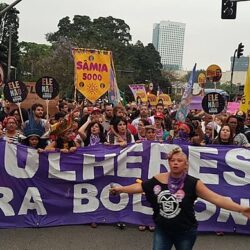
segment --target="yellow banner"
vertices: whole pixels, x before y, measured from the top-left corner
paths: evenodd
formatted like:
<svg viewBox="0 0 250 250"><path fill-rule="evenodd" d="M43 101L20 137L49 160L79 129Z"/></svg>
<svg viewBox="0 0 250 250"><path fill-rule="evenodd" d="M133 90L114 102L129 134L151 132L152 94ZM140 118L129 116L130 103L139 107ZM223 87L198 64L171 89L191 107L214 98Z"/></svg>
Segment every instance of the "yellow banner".
<svg viewBox="0 0 250 250"><path fill-rule="evenodd" d="M249 60L249 64L246 78L244 88L244 93L242 97L240 106L240 110L246 112L246 114L249 109L250 111L250 62ZM250 61L250 56L249 59Z"/></svg>
<svg viewBox="0 0 250 250"><path fill-rule="evenodd" d="M153 94L149 93L147 96L148 102L149 102L151 106L156 106L158 102L157 96Z"/></svg>
<svg viewBox="0 0 250 250"><path fill-rule="evenodd" d="M163 103L164 106L167 107L173 104L172 103L170 96L166 94L160 94L158 97L158 103L161 102L159 103Z"/></svg>
<svg viewBox="0 0 250 250"><path fill-rule="evenodd" d="M107 92L110 87L110 79L111 57L111 51L105 51L85 49L80 49L76 48L78 49L73 49L73 53L75 68L75 85L76 89L84 95L87 99L93 103L104 94Z"/></svg>

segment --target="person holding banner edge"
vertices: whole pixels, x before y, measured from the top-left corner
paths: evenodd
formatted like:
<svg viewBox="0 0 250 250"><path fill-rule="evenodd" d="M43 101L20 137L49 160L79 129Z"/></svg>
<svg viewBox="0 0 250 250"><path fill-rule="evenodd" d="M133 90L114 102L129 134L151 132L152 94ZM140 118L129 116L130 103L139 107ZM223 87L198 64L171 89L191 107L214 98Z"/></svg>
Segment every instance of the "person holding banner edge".
<svg viewBox="0 0 250 250"><path fill-rule="evenodd" d="M154 233L153 246L153 250L170 250L174 244L177 250L191 250L196 240L198 223L195 217L194 206L195 200L199 197L212 203L219 207L229 210L238 212L249 218L250 218L250 208L241 206L228 198L218 194L206 187L201 180L200 180L187 174L188 166L188 160L186 154L179 148L175 148L168 156L168 160L170 171L165 173L161 173L148 180L141 183L138 182L128 186L112 186L110 189L111 194L115 195L119 193L126 193L130 194L139 193L145 193L147 199L152 206L154 212L153 217L156 225L156 229Z"/></svg>

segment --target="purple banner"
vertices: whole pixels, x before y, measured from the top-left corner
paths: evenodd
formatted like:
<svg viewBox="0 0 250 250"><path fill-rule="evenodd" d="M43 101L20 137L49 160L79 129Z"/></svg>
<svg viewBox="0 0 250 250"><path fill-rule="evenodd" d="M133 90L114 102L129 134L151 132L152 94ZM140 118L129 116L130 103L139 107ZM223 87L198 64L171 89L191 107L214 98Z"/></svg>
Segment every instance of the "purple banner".
<svg viewBox="0 0 250 250"><path fill-rule="evenodd" d="M152 225L152 211L143 194L113 196L109 194L110 184L119 185L126 185L134 183L138 178L145 180L161 172L167 171L169 167L165 155L177 145L145 142L138 144L132 144L125 149L118 146L106 146L100 145L92 147L80 148L75 153L65 154L59 152L38 154L37 151L22 145L13 145L0 140L0 228L23 227L42 227L72 224L101 223L114 223L119 221L126 223ZM180 145L189 157L189 174L201 179L212 190L226 196L243 205L249 206L250 192L250 150L242 148L218 146L214 147L197 147L186 145ZM250 234L250 224L248 219L241 214L218 208L204 200L198 199L195 206L197 219L199 223L199 231L213 231L236 232Z"/></svg>

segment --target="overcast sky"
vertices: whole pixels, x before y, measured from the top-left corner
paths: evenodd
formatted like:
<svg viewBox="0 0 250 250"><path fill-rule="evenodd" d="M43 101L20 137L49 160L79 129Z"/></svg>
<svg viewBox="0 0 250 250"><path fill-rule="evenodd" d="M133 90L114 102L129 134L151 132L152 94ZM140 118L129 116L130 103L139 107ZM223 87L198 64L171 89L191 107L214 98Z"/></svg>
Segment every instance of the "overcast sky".
<svg viewBox="0 0 250 250"><path fill-rule="evenodd" d="M152 42L152 36L153 24L163 20L167 20L186 23L183 64L183 68L190 70L196 62L198 69L205 69L211 64L217 64L225 71L230 69L230 57L241 41L245 46L244 55L250 55L250 1L238 2L237 11L237 18L234 20L223 20L220 18L221 12L221 0L117 0L22 0L16 7L20 12L19 16L20 18L19 41L23 41L41 43L46 43L45 36L46 33L57 31L57 25L60 19L66 16L71 18L75 15L87 15L93 20L94 18L111 16L122 19L130 26L130 32L134 43L138 40L142 41L144 45ZM1 0L9 4L16 0Z"/></svg>

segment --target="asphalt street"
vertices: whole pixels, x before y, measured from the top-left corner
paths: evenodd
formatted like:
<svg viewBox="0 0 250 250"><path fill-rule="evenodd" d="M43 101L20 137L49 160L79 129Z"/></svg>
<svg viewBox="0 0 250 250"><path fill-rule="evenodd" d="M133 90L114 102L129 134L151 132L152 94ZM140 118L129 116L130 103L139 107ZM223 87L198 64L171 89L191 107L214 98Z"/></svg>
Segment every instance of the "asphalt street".
<svg viewBox="0 0 250 250"><path fill-rule="evenodd" d="M79 250L130 250L151 250L153 233L148 231L142 232L138 231L137 227L133 226L128 226L125 230L121 230L111 225L99 225L95 230L88 225L80 225L76 226L68 226L45 228L6 229L0 229L0 249L3 250ZM217 236L213 233L208 234L199 234L194 250L219 250L223 249L228 250L250 250L250 237L246 235L231 235L227 234L223 236Z"/></svg>

